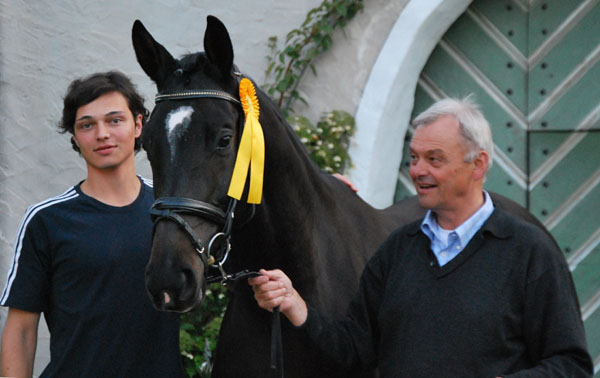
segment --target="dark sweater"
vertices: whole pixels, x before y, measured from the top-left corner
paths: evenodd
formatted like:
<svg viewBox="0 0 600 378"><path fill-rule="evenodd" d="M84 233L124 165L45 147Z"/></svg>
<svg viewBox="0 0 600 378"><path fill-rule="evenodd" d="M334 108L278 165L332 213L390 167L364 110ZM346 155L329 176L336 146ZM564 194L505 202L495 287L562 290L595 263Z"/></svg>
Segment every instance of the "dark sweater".
<svg viewBox="0 0 600 378"><path fill-rule="evenodd" d="M514 218L498 208L459 255L441 268L429 247L430 241L420 230L420 222L415 222L394 232L379 249L363 272L360 288L343 321L330 321L310 307L307 322L302 326L323 351L337 362L353 369L378 367L382 377L508 377L592 377L593 366L586 347L585 335L573 282L563 255L542 230Z"/></svg>

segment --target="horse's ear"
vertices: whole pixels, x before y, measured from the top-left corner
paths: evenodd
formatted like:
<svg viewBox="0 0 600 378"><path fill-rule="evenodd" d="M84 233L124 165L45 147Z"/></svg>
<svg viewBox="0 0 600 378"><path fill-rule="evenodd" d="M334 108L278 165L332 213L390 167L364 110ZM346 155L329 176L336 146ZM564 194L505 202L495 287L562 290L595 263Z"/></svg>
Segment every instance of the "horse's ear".
<svg viewBox="0 0 600 378"><path fill-rule="evenodd" d="M233 65L233 49L230 37L224 24L217 18L209 15L207 18L207 26L204 38L204 49L209 61L218 67L223 77L227 77L231 73Z"/></svg>
<svg viewBox="0 0 600 378"><path fill-rule="evenodd" d="M176 67L176 61L172 56L162 45L155 41L151 34L147 31L141 21L137 20L133 23L132 34L132 40L137 59L142 68L149 77L158 85L159 85L168 73L175 71Z"/></svg>

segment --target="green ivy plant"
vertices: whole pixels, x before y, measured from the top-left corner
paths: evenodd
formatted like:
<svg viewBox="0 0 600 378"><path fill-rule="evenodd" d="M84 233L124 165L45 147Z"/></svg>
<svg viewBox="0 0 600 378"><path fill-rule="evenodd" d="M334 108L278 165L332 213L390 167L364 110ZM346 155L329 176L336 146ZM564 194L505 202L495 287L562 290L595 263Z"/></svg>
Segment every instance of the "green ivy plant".
<svg viewBox="0 0 600 378"><path fill-rule="evenodd" d="M350 157L347 150L355 128L354 119L351 115L344 111L334 110L322 116L315 127L307 118L300 116L293 116L288 118L288 120L306 148L311 158L320 168L329 173L342 172L350 165Z"/></svg>
<svg viewBox="0 0 600 378"><path fill-rule="evenodd" d="M199 309L181 315L180 318L181 323L180 328L180 348L184 370L188 378L210 378L212 365L212 357L216 348L217 339L222 320L228 301L228 293L226 288L219 283L213 283L207 288L204 302Z"/></svg>
<svg viewBox="0 0 600 378"><path fill-rule="evenodd" d="M309 12L301 27L288 33L283 50L277 50L277 37L269 37L268 44L271 54L267 57L268 65L266 72L267 82L263 87L280 108L306 148L311 158L323 170L330 173L338 172L342 173L351 163L347 150L355 128L354 118L347 112L336 110L324 114L314 126L307 118L293 114L293 105L296 99L306 104L306 99L302 98L297 90L299 82L308 67L316 76L316 70L312 62L315 57L328 50L332 43L333 32L339 27L343 28L363 7L362 0L325 0L322 4ZM211 376L212 356L216 348L216 342L223 315L228 301L227 289L219 284L212 284L207 291L205 300L200 309L193 312L181 315L180 345L184 369L188 378L207 378Z"/></svg>
<svg viewBox="0 0 600 378"><path fill-rule="evenodd" d="M284 47L277 51L277 37L270 37L268 43L271 53L267 56L268 66L266 70L266 82L263 87L287 117L291 111L294 101L299 100L306 104L307 102L300 94L297 89L301 79L309 67L316 76L316 70L312 61L320 54L328 50L332 44L334 31L338 28L343 28L363 7L362 0L325 0L321 5L311 10L300 28L292 30L287 34Z"/></svg>

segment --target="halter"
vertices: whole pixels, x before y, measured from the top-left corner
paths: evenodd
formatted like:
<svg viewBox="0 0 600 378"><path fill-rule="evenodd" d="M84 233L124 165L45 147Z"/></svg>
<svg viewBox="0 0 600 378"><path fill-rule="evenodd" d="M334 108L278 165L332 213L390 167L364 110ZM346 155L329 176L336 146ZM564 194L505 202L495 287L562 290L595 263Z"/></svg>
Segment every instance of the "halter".
<svg viewBox="0 0 600 378"><path fill-rule="evenodd" d="M219 281L224 286L239 279L258 276L259 273L247 270L232 274L227 274L223 267L231 249L231 231L237 199L230 198L227 211L223 212L220 208L205 202L187 198L175 197L163 197L155 200L150 211L154 223L153 238L157 223L161 220L171 220L180 226L187 235L204 265L205 280L208 284ZM273 309L271 328L271 358L270 367L275 377L283 378L283 363L282 340L279 311L279 305ZM240 106L241 102L228 93L218 90L189 90L171 93L160 93L156 95L155 102L170 100L201 99L207 98L225 100ZM214 234L205 249L202 243L186 220L178 214L182 213L193 215L223 226L222 231ZM208 276L209 267L217 268L221 276ZM213 246L221 237L224 241L218 251L213 251ZM254 215L256 209L253 203L251 215L243 224L247 223ZM242 75L238 72L233 73L239 79ZM240 131L244 127L240 123L239 127Z"/></svg>
<svg viewBox="0 0 600 378"><path fill-rule="evenodd" d="M155 200L150 211L154 223L153 236L158 222L162 220L169 220L175 222L184 232L188 237L204 265L205 279L209 284L220 280L221 284L226 285L241 278L258 275L257 273L246 270L232 274L227 274L223 266L227 259L231 248L231 232L237 200L231 197L226 212L210 203L188 198L176 197L162 197ZM240 101L228 93L218 90L187 90L170 93L160 93L156 95L155 102L175 100L200 99L220 99L241 106ZM180 214L187 214L199 217L221 226L223 230L213 235L205 248L203 242L198 238L190 225ZM208 275L210 267L219 269L220 275L214 276ZM253 217L255 208L253 204L251 216L245 223ZM241 76L236 71L235 76Z"/></svg>

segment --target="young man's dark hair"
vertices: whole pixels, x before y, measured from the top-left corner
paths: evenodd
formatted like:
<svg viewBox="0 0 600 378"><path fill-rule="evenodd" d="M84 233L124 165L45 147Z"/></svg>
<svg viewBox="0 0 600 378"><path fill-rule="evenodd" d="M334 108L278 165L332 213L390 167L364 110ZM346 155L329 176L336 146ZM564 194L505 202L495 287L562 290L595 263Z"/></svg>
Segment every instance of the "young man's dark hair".
<svg viewBox="0 0 600 378"><path fill-rule="evenodd" d="M74 131L75 119L77 111L80 107L93 101L103 95L112 92L119 92L126 98L130 110L135 118L137 115L142 114L142 125L144 125L149 113L144 104L144 100L137 92L135 86L127 76L117 71L107 71L109 72L98 73L73 81L68 88L67 93L64 98L63 114L58 126L62 134L68 132L73 135ZM135 141L135 151L138 152L141 147L141 141L138 137ZM71 138L72 147L75 151L80 152L79 148Z"/></svg>

